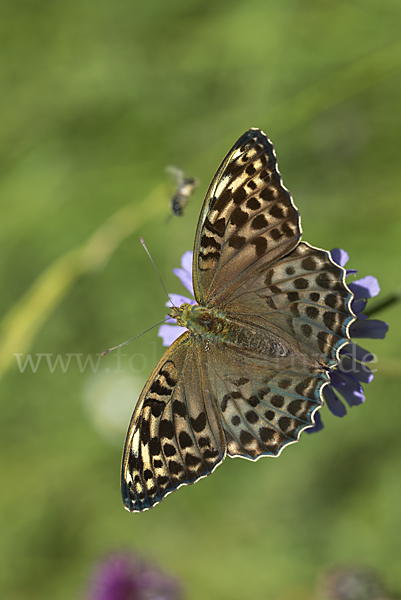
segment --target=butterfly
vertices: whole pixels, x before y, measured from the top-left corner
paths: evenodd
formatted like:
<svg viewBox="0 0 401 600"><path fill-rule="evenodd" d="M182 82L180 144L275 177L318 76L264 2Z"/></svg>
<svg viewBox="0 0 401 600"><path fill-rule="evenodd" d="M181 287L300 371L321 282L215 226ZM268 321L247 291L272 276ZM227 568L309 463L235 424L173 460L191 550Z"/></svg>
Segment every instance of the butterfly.
<svg viewBox="0 0 401 600"><path fill-rule="evenodd" d="M229 455L254 461L263 456L278 456L284 447L297 441L302 430L313 425L315 412L322 406L322 390L329 380L329 370L339 363L339 351L349 340L349 327L355 318L350 307L353 295L345 283L345 270L333 262L329 253L301 241L300 215L281 179L273 145L261 130L252 128L242 135L224 158L208 189L198 221L193 254L193 282L196 305L185 304L171 309L170 315L187 330L166 351L150 376L139 398L128 429L123 456L121 482L123 503L130 512L148 510L174 490L208 475Z"/></svg>
<svg viewBox="0 0 401 600"><path fill-rule="evenodd" d="M182 216L185 205L192 194L195 188L199 185L199 181L197 179L190 177L185 178L183 171L173 166L166 167L166 170L176 182L176 191L171 200L171 214L177 216Z"/></svg>

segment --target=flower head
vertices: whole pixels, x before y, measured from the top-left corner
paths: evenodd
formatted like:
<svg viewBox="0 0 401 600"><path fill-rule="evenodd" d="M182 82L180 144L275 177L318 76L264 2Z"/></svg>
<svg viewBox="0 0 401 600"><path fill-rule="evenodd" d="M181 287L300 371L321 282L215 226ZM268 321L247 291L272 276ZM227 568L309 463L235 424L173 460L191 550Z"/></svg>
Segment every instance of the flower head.
<svg viewBox="0 0 401 600"><path fill-rule="evenodd" d="M352 341L343 347L340 351L340 362L336 367L330 370L330 383L323 388L323 395L328 407L333 414L339 417L343 417L347 413L344 401L351 407L363 403L365 399L362 383L370 383L374 376L368 365L375 357L369 352ZM347 284L349 289L353 292L354 297L350 306L357 319L351 324L349 332L351 338L360 338L383 339L388 331L388 324L378 319L371 319L363 313L369 298L376 296L381 291L377 279L372 276L368 276ZM333 261L344 268L350 258L343 249L333 249L330 253ZM313 433L323 428L323 424L319 413L315 413L315 426L306 429L306 433ZM353 269L346 269L347 276L358 272Z"/></svg>
<svg viewBox="0 0 401 600"><path fill-rule="evenodd" d="M177 268L173 269L174 274L178 277L186 289L194 296L192 280L192 267L193 251L186 251L181 259L181 268ZM187 329L177 325L175 320L168 316L167 315L166 322L172 324L165 324L161 325L158 331L158 335L162 338L164 346L169 346ZM170 294L171 302L167 302L165 306L172 307L173 305L178 306L184 303L193 304L197 304L194 298L188 298L185 296L177 294Z"/></svg>
<svg viewBox="0 0 401 600"><path fill-rule="evenodd" d="M99 564L93 578L89 596L90 600L178 600L181 596L177 582L154 568L144 564L129 553L119 553L110 556Z"/></svg>
<svg viewBox="0 0 401 600"><path fill-rule="evenodd" d="M361 404L365 399L362 383L370 383L373 379L373 373L368 365L375 357L362 347L351 341L340 350L340 360L337 366L329 371L330 383L323 388L323 395L328 407L333 414L342 418L347 412L344 402L350 407ZM356 317L349 330L350 338L360 338L383 339L388 331L388 325L384 321L369 318L364 312L368 299L378 295L380 289L377 279L372 276L367 276L347 284L354 295L351 305L352 310ZM181 257L181 268L173 271L180 279L183 285L194 295L192 281L192 252L188 251ZM174 319L167 317L167 323L173 323L162 325L159 329L158 335L163 339L163 345L170 346L186 329L176 324ZM330 252L332 260L342 267L347 264L349 257L345 251L337 248ZM173 303L178 306L183 303L196 304L196 300L177 294L170 294ZM314 413L315 425L305 430L309 433L317 432L324 427L319 413ZM354 269L346 269L347 276L358 272ZM166 305L171 307L172 303L168 301Z"/></svg>
<svg viewBox="0 0 401 600"><path fill-rule="evenodd" d="M333 569L324 575L320 583L318 592L318 598L323 597L327 600L385 600L389 598L380 579L376 573L365 567L354 567L346 566Z"/></svg>

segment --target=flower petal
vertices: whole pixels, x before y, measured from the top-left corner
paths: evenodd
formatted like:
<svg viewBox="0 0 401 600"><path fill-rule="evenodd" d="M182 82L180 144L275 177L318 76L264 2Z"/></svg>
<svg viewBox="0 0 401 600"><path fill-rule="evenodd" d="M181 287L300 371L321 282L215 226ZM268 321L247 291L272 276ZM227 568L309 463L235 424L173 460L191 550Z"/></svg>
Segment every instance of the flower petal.
<svg viewBox="0 0 401 600"><path fill-rule="evenodd" d="M179 278L181 282L194 297L194 293L192 281L192 263L193 251L188 251L184 253L181 259L181 264L182 268L177 268L173 269L173 273Z"/></svg>
<svg viewBox="0 0 401 600"><path fill-rule="evenodd" d="M373 360L375 356L360 346L352 342L350 342L340 350L340 354L343 355L350 356L355 359L361 362L369 362Z"/></svg>
<svg viewBox="0 0 401 600"><path fill-rule="evenodd" d="M144 563L128 553L122 552L113 554L100 562L92 578L88 598L92 600L126 600L130 599L177 600L181 597L180 587L177 581L154 568L153 566Z"/></svg>
<svg viewBox="0 0 401 600"><path fill-rule="evenodd" d="M315 433L325 428L320 415L320 411L314 413L314 420L315 421L314 425L305 429L305 432L309 434Z"/></svg>
<svg viewBox="0 0 401 600"><path fill-rule="evenodd" d="M357 318L361 318L363 319L367 317L366 315L361 314L362 312L365 308L367 303L367 299L364 299L360 300L352 300L351 304L351 308L354 313L357 317Z"/></svg>
<svg viewBox="0 0 401 600"><path fill-rule="evenodd" d="M360 338L383 339L385 337L389 327L388 324L380 320L374 319L367 319L363 321L359 320L352 323L349 331L352 338Z"/></svg>
<svg viewBox="0 0 401 600"><path fill-rule="evenodd" d="M334 262L343 268L349 259L349 256L347 252L342 249L338 248L333 248L330 252L331 257Z"/></svg>
<svg viewBox="0 0 401 600"><path fill-rule="evenodd" d="M162 338L163 345L168 347L183 333L188 330L187 329L177 325L170 325L164 324L159 327L158 336Z"/></svg>
<svg viewBox="0 0 401 600"><path fill-rule="evenodd" d="M165 304L166 306L171 307L175 306L178 307L185 303L192 304L196 304L196 302L194 299L190 299L184 295L171 293L169 296L171 299L171 303L170 301Z"/></svg>
<svg viewBox="0 0 401 600"><path fill-rule="evenodd" d="M370 368L364 363L356 361L352 357L348 356L343 356L338 366L338 369L340 373L349 375L350 373L354 377L360 382L365 383L369 383L373 380L374 376Z"/></svg>
<svg viewBox="0 0 401 600"><path fill-rule="evenodd" d="M184 270L192 277L193 254L193 251L189 250L188 249L183 255L181 259L181 266L183 270Z"/></svg>
<svg viewBox="0 0 401 600"><path fill-rule="evenodd" d="M339 371L333 371L331 374L332 387L337 390L346 401L350 407L361 404L365 399L362 386L360 384L354 376L344 373L344 374Z"/></svg>
<svg viewBox="0 0 401 600"><path fill-rule="evenodd" d="M331 386L332 385L326 385L323 390L323 395L328 407L333 414L339 417L345 416L346 412L346 408L343 403L338 397L335 393ZM333 373L329 374L332 378Z"/></svg>
<svg viewBox="0 0 401 600"><path fill-rule="evenodd" d="M342 249L338 248L333 248L330 252L331 257L334 262L343 268L349 259L349 256L347 252ZM357 273L357 270L353 269L347 269L346 271L346 275L355 274Z"/></svg>
<svg viewBox="0 0 401 600"><path fill-rule="evenodd" d="M380 287L376 278L372 276L367 276L351 283L347 284L349 288L354 294L354 300L357 300L371 298L379 294L380 290Z"/></svg>

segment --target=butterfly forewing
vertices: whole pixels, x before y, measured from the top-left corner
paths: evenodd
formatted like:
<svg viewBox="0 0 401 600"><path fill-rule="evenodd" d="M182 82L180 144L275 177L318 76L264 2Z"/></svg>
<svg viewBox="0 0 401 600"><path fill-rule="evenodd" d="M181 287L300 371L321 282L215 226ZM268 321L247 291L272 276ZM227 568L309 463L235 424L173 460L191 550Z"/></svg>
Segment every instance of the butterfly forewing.
<svg viewBox="0 0 401 600"><path fill-rule="evenodd" d="M165 353L149 379L139 399L128 430L124 451L121 477L123 503L129 511L141 511L151 507L180 486L192 483L212 472L225 456L225 440L215 401L211 397L211 391L204 381L206 360L203 347L195 345L189 333L184 333Z"/></svg>
<svg viewBox="0 0 401 600"><path fill-rule="evenodd" d="M218 306L225 297L255 272L273 262L293 249L298 244L301 234L299 214L287 189L283 186L273 146L264 133L257 129L250 129L236 142L223 161L213 179L204 202L198 224L194 250L193 273L195 296L198 302Z"/></svg>

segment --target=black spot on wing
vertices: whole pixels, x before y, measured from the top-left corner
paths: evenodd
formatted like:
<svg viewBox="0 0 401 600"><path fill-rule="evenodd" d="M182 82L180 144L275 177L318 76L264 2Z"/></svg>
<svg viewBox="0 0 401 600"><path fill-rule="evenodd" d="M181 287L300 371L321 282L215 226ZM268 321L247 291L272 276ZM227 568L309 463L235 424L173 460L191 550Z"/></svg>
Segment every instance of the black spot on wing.
<svg viewBox="0 0 401 600"><path fill-rule="evenodd" d="M222 217L218 219L212 224L208 218L206 218L205 223L205 228L212 233L216 234L220 237L223 237L226 226L226 222L224 218Z"/></svg>
<svg viewBox="0 0 401 600"><path fill-rule="evenodd" d="M258 237L252 240L251 239L251 244L254 245L256 252L257 256L259 257L265 254L265 253L267 249L267 242L265 238L263 237Z"/></svg>
<svg viewBox="0 0 401 600"><path fill-rule="evenodd" d="M161 444L159 439L156 435L154 438L153 436L149 442L149 448L151 455L156 456L154 455L159 455L161 451Z"/></svg>
<svg viewBox="0 0 401 600"><path fill-rule="evenodd" d="M198 416L197 418L191 418L191 424L195 432L199 433L201 432L205 429L207 421L205 412L201 412Z"/></svg>
<svg viewBox="0 0 401 600"><path fill-rule="evenodd" d="M230 222L235 226L239 227L245 224L248 218L248 214L239 207L237 207L232 213L230 218Z"/></svg>
<svg viewBox="0 0 401 600"><path fill-rule="evenodd" d="M155 379L150 387L149 392L150 394L154 393L161 396L166 396L171 394L171 387L164 386L158 377L157 379Z"/></svg>
<svg viewBox="0 0 401 600"><path fill-rule="evenodd" d="M235 191L233 195L233 199L234 203L238 205L242 203L245 199L247 195L247 194L244 188L242 186Z"/></svg>
<svg viewBox="0 0 401 600"><path fill-rule="evenodd" d="M177 381L166 368L162 368L160 371L159 375L165 378L166 381L170 388L174 388L176 386L177 382ZM167 363L163 366L169 365L171 363Z"/></svg>
<svg viewBox="0 0 401 600"><path fill-rule="evenodd" d="M246 242L246 238L242 236L235 234L230 237L230 238L228 242L229 247L231 247L238 250L240 249L244 246Z"/></svg>
<svg viewBox="0 0 401 600"><path fill-rule="evenodd" d="M178 452L173 444L166 443L163 447L163 451L166 457L170 457L175 455Z"/></svg>
<svg viewBox="0 0 401 600"><path fill-rule="evenodd" d="M173 439L175 432L175 431L173 423L169 420L165 419L160 422L159 431L159 432L161 436L169 439Z"/></svg>
<svg viewBox="0 0 401 600"><path fill-rule="evenodd" d="M213 248L219 251L220 251L221 247L220 243L217 242L214 237L209 237L208 235L204 234L201 239L201 247L204 248Z"/></svg>
<svg viewBox="0 0 401 600"><path fill-rule="evenodd" d="M182 402L178 400L174 400L173 405L173 411L176 415L181 417L185 417L187 413L185 403Z"/></svg>
<svg viewBox="0 0 401 600"><path fill-rule="evenodd" d="M184 449L193 446L193 441L191 437L187 432L183 431L181 431L179 435L179 442L181 449Z"/></svg>
<svg viewBox="0 0 401 600"><path fill-rule="evenodd" d="M252 229L257 230L263 229L267 227L268 226L268 222L266 218L263 214L259 214L252 220L251 225Z"/></svg>

